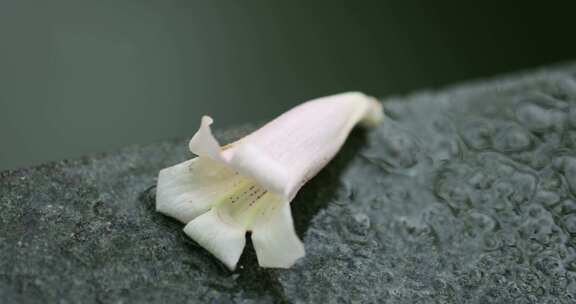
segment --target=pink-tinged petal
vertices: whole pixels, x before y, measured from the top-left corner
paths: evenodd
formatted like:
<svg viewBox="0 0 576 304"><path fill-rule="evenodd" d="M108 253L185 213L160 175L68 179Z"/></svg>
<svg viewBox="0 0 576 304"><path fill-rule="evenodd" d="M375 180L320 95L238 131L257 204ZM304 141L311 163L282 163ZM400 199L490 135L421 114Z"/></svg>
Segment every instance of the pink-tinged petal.
<svg viewBox="0 0 576 304"><path fill-rule="evenodd" d="M281 193L290 200L307 180L316 175L334 156L341 147L353 127L362 120L367 124L375 124L383 119L382 106L377 100L362 93L350 92L316 99L302 104L285 113L243 139L242 143L251 145L252 149L258 150L260 155L267 155L267 163L256 163L250 168L245 168L245 171L263 171L268 163L274 162L278 164L289 178L288 182L284 184ZM234 153L233 149L230 150L226 153Z"/></svg>
<svg viewBox="0 0 576 304"><path fill-rule="evenodd" d="M361 93L351 92L320 98L305 103L285 113L249 135L223 149L213 135L210 126L213 122L210 117L204 115L199 129L190 142L189 149L200 157L160 171L157 193L157 210L188 223L183 231L226 264L230 269L234 269L244 247L246 231L252 231L252 238L260 266L287 268L305 254L303 245L295 233L289 204L299 189L334 157L355 125L375 126L383 120L382 105L375 99Z"/></svg>
<svg viewBox="0 0 576 304"><path fill-rule="evenodd" d="M292 176L288 176L289 171L280 163L273 159L267 154L257 147L254 147L250 142L245 142L232 148L233 153L228 154L229 158L228 163L231 168L233 168L242 175L251 177L255 180L263 187L275 193L282 193L286 184L290 182Z"/></svg>
<svg viewBox="0 0 576 304"><path fill-rule="evenodd" d="M207 116L203 117L201 127L190 142L190 147L193 153L211 158L222 162L244 175L252 178L261 184L291 200L306 181L317 174L334 156L340 148L354 126L360 122L364 125L376 125L383 119L382 104L375 99L359 92L349 92L320 98L306 102L290 110L239 141L224 151L216 150L219 146L210 129L213 120Z"/></svg>

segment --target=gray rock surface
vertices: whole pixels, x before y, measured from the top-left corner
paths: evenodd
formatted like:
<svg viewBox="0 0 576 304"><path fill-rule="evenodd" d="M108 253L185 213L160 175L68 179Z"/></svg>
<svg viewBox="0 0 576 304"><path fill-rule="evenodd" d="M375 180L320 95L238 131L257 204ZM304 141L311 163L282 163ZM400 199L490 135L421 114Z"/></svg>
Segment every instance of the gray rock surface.
<svg viewBox="0 0 576 304"><path fill-rule="evenodd" d="M179 303L272 303L576 303L576 65L569 64L553 68L385 100L388 118L383 127L370 131L355 130L336 159L300 191L292 205L297 229L305 244L308 255L289 270L260 269L250 245L233 273L182 233L183 225L154 211L154 186L158 170L191 157L183 140L168 141L154 145L129 147L121 151L0 173L0 303L141 303L156 302ZM249 131L249 127L217 134L225 142L235 139Z"/></svg>

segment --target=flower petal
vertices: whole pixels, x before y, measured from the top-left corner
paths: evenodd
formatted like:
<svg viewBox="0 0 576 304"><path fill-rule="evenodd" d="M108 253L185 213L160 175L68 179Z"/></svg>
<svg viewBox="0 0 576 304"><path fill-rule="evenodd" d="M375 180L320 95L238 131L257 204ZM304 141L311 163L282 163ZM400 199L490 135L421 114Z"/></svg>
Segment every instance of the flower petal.
<svg viewBox="0 0 576 304"><path fill-rule="evenodd" d="M226 194L241 177L227 167L211 159L203 157L199 157L162 170L160 171L158 179L156 197L156 207L157 211L175 218L186 224L203 213L209 210L222 196Z"/></svg>
<svg viewBox="0 0 576 304"><path fill-rule="evenodd" d="M283 191L284 185L289 182L283 167L275 161L268 158L266 154L259 154L259 150L254 148L249 144L240 143L229 146L229 150L223 151L218 142L213 135L210 127L214 120L208 116L203 116L200 128L194 135L189 144L190 151L198 155L207 157L227 165L233 170L245 176L257 180L259 184L271 191L279 193Z"/></svg>
<svg viewBox="0 0 576 304"><path fill-rule="evenodd" d="M209 129L213 121L208 115L203 117L201 126L190 142L190 149L195 154L208 157L226 164L243 175L254 179L261 185L272 191L282 195L290 201L305 182L318 173L339 150L353 127L360 122L366 125L375 125L383 119L382 105L375 99L358 92L350 92L316 99L300 105L285 113L223 151Z"/></svg>
<svg viewBox="0 0 576 304"><path fill-rule="evenodd" d="M316 175L338 151L355 125L375 126L383 120L382 105L375 99L361 93L351 92L321 98L307 102L287 112L240 140L222 148L212 133L210 126L214 120L204 115L199 129L189 143L190 150L199 157L163 170L159 174L157 196L157 210L185 222L189 222L184 229L186 233L223 262L231 269L235 268L245 245L245 231L252 231L252 238L260 266L288 268L305 255L304 248L295 231L289 203L306 181Z"/></svg>
<svg viewBox="0 0 576 304"><path fill-rule="evenodd" d="M210 126L213 122L212 118L208 116L203 116L202 118L200 127L191 140L189 144L190 151L195 154L201 156L205 156L215 160L223 162L221 155L221 149L219 144L212 134Z"/></svg>
<svg viewBox="0 0 576 304"><path fill-rule="evenodd" d="M242 175L251 177L259 183L263 187L275 193L283 194L285 185L290 182L290 177L286 175L288 173L282 165L249 143L243 143L234 147L234 149L228 164Z"/></svg>
<svg viewBox="0 0 576 304"><path fill-rule="evenodd" d="M383 119L382 105L376 99L357 92L350 92L316 99L302 104L285 113L243 139L241 143L234 147L250 144L252 150L259 150L258 155L266 155L266 163L254 162L251 167L245 167L243 172L258 172L266 170L269 163L277 163L273 172L283 171L288 181L283 184L282 194L289 200L293 198L302 185L308 180L317 174L338 151L355 125L361 121L366 125L376 124ZM227 151L229 153L234 153L234 148ZM256 178L260 183L262 178Z"/></svg>
<svg viewBox="0 0 576 304"><path fill-rule="evenodd" d="M246 230L240 226L222 221L215 208L188 223L184 228L184 232L225 264L229 269L234 270L245 246L245 238Z"/></svg>
<svg viewBox="0 0 576 304"><path fill-rule="evenodd" d="M283 202L281 206L275 210L270 210L267 212L273 212L270 217L264 217L258 220L252 230L251 238L258 258L259 265L263 267L288 268L292 266L297 260L305 255L304 246L296 234L293 223L290 206L289 202Z"/></svg>

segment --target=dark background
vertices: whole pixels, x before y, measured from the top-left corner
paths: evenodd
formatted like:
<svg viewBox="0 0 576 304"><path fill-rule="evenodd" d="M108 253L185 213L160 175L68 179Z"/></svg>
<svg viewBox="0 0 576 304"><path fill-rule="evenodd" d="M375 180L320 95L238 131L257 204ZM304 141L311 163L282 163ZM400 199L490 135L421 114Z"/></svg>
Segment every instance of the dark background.
<svg viewBox="0 0 576 304"><path fill-rule="evenodd" d="M270 1L116 0L94 1L70 0L1 0L0 6L0 169L21 167L45 161L79 156L87 153L112 150L128 144L152 142L168 138L189 137L196 131L202 113L214 116L216 128L269 119L304 100L347 90L361 90L377 96L405 93L420 88L432 88L458 81L575 59L576 16L573 9L556 2L503 2L494 4L463 1L413 1L391 0L369 2L363 1Z"/></svg>

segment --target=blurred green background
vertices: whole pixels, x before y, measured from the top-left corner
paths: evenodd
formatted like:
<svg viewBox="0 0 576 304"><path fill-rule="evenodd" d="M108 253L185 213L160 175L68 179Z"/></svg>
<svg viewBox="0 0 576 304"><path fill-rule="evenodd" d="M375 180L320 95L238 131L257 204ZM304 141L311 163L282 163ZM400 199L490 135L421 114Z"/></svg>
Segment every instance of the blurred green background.
<svg viewBox="0 0 576 304"><path fill-rule="evenodd" d="M531 4L523 2L494 4L459 1L277 1L109 0L93 1L71 0L1 0L0 9L0 169L16 168L50 160L74 157L92 152L109 151L129 144L148 143L168 138L189 137L196 131L202 113L214 116L216 128L269 119L298 103L311 98L349 90L361 90L379 96L404 93L421 88L431 88L466 79L482 77L575 58L573 11L552 2Z"/></svg>

